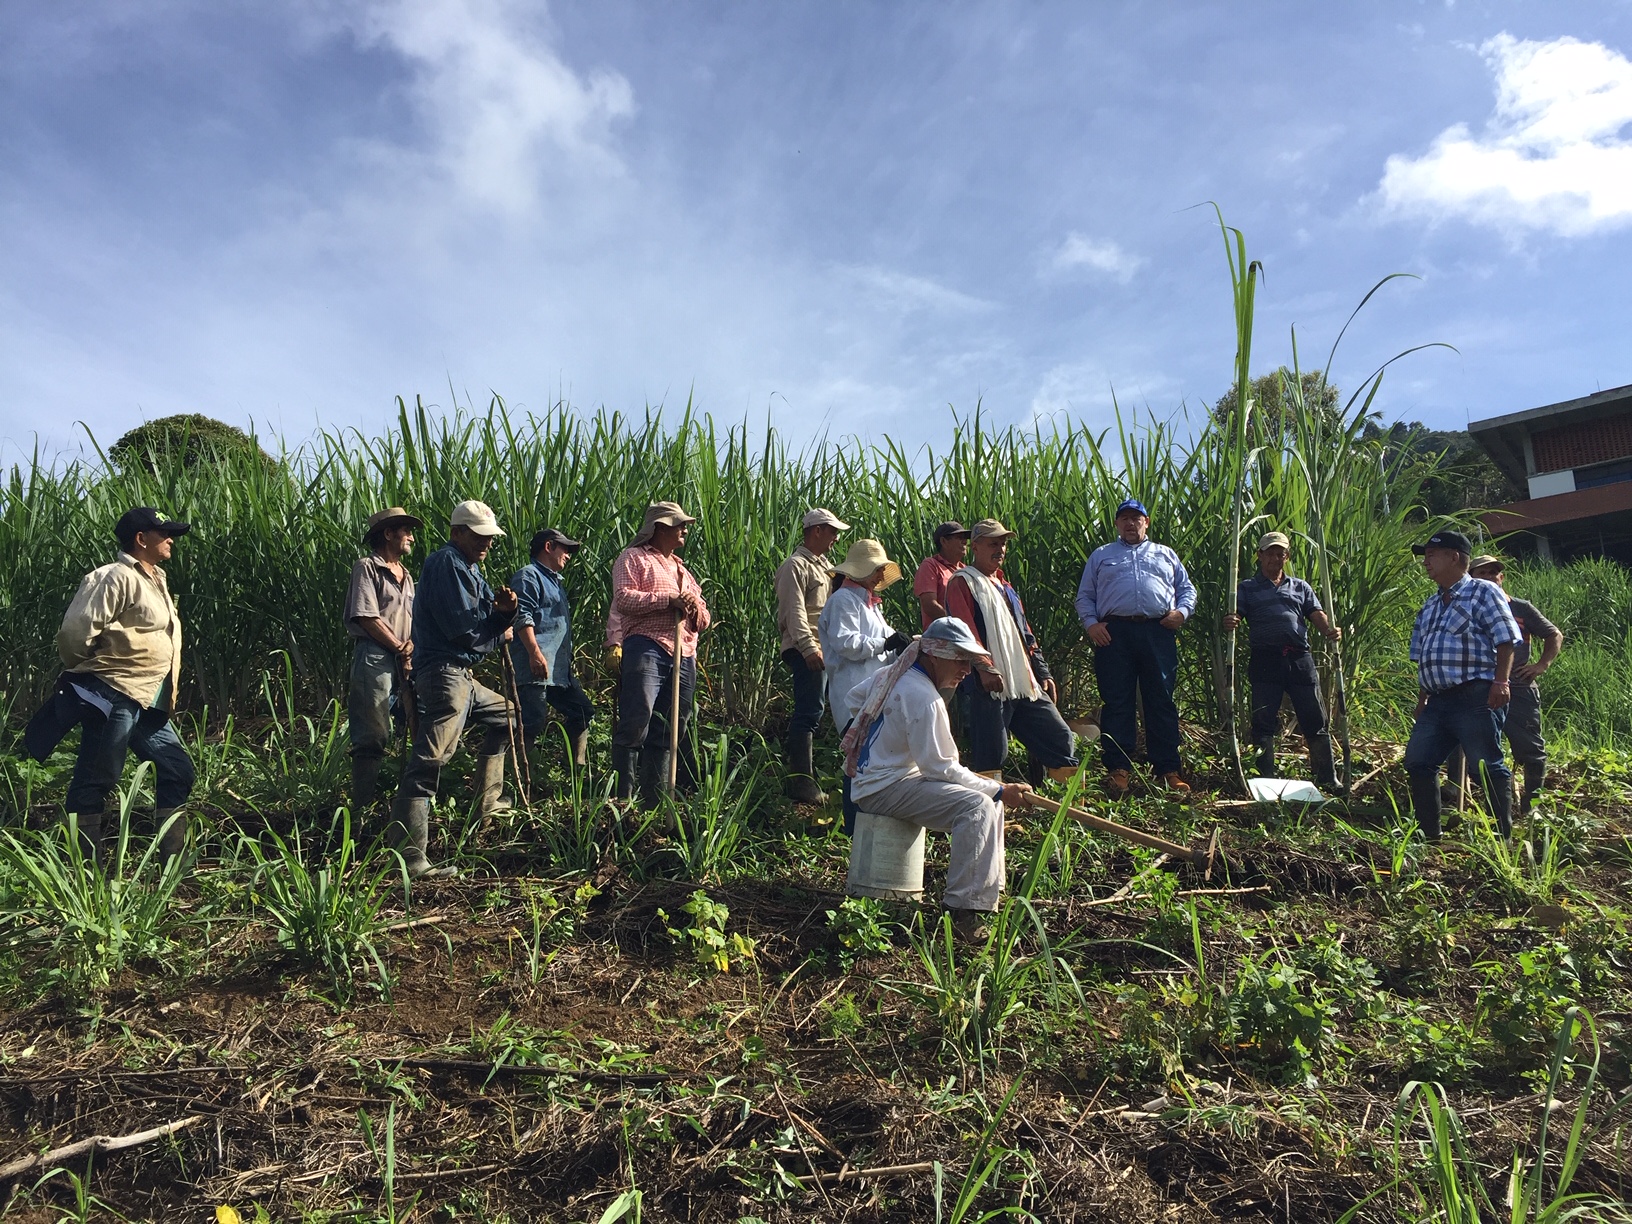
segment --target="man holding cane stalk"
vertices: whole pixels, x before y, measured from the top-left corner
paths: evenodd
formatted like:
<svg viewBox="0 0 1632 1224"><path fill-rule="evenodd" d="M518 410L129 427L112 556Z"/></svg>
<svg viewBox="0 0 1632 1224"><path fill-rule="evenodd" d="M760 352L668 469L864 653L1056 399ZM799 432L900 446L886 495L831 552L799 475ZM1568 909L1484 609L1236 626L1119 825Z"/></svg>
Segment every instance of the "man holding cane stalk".
<svg viewBox="0 0 1632 1224"><path fill-rule="evenodd" d="M411 738L417 721L410 688L413 646L411 634L415 584L403 563L423 522L400 507L391 507L369 516L363 539L370 552L354 564L344 608L345 629L354 644L348 699L352 805L358 818L375 804L386 744L391 739L391 703L393 695L406 716Z"/></svg>

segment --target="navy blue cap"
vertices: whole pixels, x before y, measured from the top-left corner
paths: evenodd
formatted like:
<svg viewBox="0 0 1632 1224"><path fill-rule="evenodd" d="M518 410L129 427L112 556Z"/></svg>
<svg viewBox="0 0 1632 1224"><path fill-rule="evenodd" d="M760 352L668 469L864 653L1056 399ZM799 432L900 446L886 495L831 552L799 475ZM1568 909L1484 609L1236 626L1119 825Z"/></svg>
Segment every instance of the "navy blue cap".
<svg viewBox="0 0 1632 1224"><path fill-rule="evenodd" d="M1130 498L1125 500L1119 505L1113 518L1120 517L1123 513L1131 510L1148 519L1149 514L1145 506L1138 499Z"/></svg>
<svg viewBox="0 0 1632 1224"><path fill-rule="evenodd" d="M1424 555L1429 547L1453 549L1465 555L1471 554L1471 543L1466 535L1453 530L1445 530L1434 533L1424 544L1412 545L1412 552L1419 556Z"/></svg>

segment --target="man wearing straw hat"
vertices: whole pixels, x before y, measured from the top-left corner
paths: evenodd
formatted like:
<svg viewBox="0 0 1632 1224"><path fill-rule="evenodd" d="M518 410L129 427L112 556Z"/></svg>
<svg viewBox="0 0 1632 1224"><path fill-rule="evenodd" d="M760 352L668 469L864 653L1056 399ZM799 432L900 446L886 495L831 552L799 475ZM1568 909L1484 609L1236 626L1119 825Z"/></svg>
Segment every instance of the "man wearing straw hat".
<svg viewBox="0 0 1632 1224"><path fill-rule="evenodd" d="M948 614L966 623L990 655L990 662L978 662L961 686L967 702L971 766L978 772L999 774L1007 757L1010 733L1026 747L1035 777L1045 771L1058 781L1071 777L1078 770L1073 734L1056 707L1057 688L1033 633L1019 595L1003 574L1002 565L1014 533L996 519L982 519L973 526L969 549L970 563L957 572L947 586Z"/></svg>
<svg viewBox="0 0 1632 1224"><path fill-rule="evenodd" d="M414 605L412 635L418 727L393 807L393 831L410 877L457 874L454 868L434 868L427 856L430 811L442 768L451 761L466 725L472 723L485 729L476 772L480 811L485 815L502 807L503 765L512 727L508 700L476 680L473 667L499 645L514 620L518 604L516 593L506 586L494 593L478 568L497 537L504 535L491 508L477 500L460 502L451 514L449 542L425 560Z"/></svg>
<svg viewBox="0 0 1632 1224"><path fill-rule="evenodd" d="M954 687L969 674L971 664L991 667L993 659L963 621L948 616L934 621L893 663L863 682L848 697L858 710L842 741L846 772L856 804L864 810L951 835L951 850L944 904L952 913L955 932L964 941L979 938L982 914L995 911L1004 879L1004 805L1021 805L1030 787L993 780L961 766L940 689Z"/></svg>
<svg viewBox="0 0 1632 1224"><path fill-rule="evenodd" d="M159 852L167 863L184 851L188 824L180 810L195 784L195 768L172 723L181 669L181 622L161 564L171 558L175 539L190 532L190 524L170 520L152 507L136 507L123 514L112 529L120 549L115 560L85 574L61 622L55 643L64 668L56 691L32 717L25 733L25 747L35 760L44 761L76 724L82 728L78 754L64 804L74 818L85 857L95 863L103 861L105 836L118 832L102 828L107 800L117 789L128 751L155 766L155 827Z"/></svg>
<svg viewBox="0 0 1632 1224"><path fill-rule="evenodd" d="M1148 539L1149 515L1141 501L1130 498L1120 504L1113 519L1118 539L1094 550L1084 568L1074 606L1094 648L1095 672L1104 708L1101 747L1107 774L1107 790L1112 799L1126 797L1131 785L1131 756L1137 737L1136 694L1143 701L1147 749L1152 768L1171 792L1185 797L1191 790L1180 774L1180 723L1174 695L1177 666L1177 634L1196 608L1196 592L1180 559L1172 549Z"/></svg>
<svg viewBox="0 0 1632 1224"><path fill-rule="evenodd" d="M1423 557L1424 568L1439 588L1422 607L1411 634L1409 656L1419 669L1419 695L1415 719L1404 757L1416 820L1427 841L1437 842L1441 835L1439 771L1454 747L1460 746L1478 778L1503 838L1511 834L1511 777L1500 741L1510 695L1509 679L1516 646L1524 640L1501 588L1467 575L1471 545L1464 533L1441 529L1412 551Z"/></svg>
<svg viewBox="0 0 1632 1224"><path fill-rule="evenodd" d="M792 677L793 707L788 727L786 751L788 775L785 792L798 804L820 804L827 800L814 779L813 740L823 712L826 659L817 635L817 623L832 587L827 556L839 534L850 527L825 507L806 512L802 524L802 542L774 574L782 658Z"/></svg>
<svg viewBox="0 0 1632 1224"><path fill-rule="evenodd" d="M1253 739L1259 755L1258 772L1264 777L1275 777L1276 745L1283 697L1290 697L1298 725L1308 747L1312 777L1319 788L1334 793L1339 789L1329 731L1318 688L1318 678L1309 645L1305 621L1332 642L1341 638L1341 629L1332 624L1309 583L1285 572L1291 542L1283 532L1268 532L1260 538L1257 551L1260 574L1239 582L1237 596L1238 615L1224 617L1224 628L1234 630L1244 618L1250 626L1248 673L1251 695Z"/></svg>
<svg viewBox="0 0 1632 1224"><path fill-rule="evenodd" d="M682 735L690 717L696 682L696 652L699 634L708 628L711 618L699 584L677 554L695 520L675 502L650 503L639 533L613 566L613 608L623 635L617 723L612 737L618 799L630 799L634 792L636 764L638 757L642 804L653 808L667 786L671 766L672 736ZM678 672L680 724L672 729L668 721Z"/></svg>
<svg viewBox="0 0 1632 1224"><path fill-rule="evenodd" d="M411 550L422 521L398 506L371 514L363 538L369 552L353 565L344 608L345 630L354 643L348 697L352 805L359 817L376 803L380 767L392 732L391 713L393 698L401 708L408 701L405 682L412 667L412 612L416 584L402 561Z"/></svg>
<svg viewBox="0 0 1632 1224"><path fill-rule="evenodd" d="M831 678L833 715L836 726L844 731L857 712L856 691L868 678L887 665L891 657L910 644L911 638L887 625L881 610L880 593L902 577L899 565L888 558L883 545L874 539L855 540L834 572L842 579L822 610L818 626L819 639ZM853 828L853 815L847 792L844 814L846 832Z"/></svg>
<svg viewBox="0 0 1632 1224"><path fill-rule="evenodd" d="M574 673L570 602L562 573L582 543L548 526L536 533L529 544L530 563L515 573L510 582L518 597L518 613L510 651L516 677L524 742L529 742L543 732L551 706L561 714L573 764L581 769L587 765L588 726L595 708Z"/></svg>

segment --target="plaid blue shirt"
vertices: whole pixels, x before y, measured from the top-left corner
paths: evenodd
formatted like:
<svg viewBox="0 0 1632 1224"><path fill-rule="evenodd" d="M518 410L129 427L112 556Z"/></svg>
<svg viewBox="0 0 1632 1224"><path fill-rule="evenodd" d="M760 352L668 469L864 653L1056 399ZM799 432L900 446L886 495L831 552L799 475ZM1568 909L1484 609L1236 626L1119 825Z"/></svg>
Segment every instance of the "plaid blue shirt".
<svg viewBox="0 0 1632 1224"><path fill-rule="evenodd" d="M1493 583L1465 576L1446 591L1435 592L1420 611L1411 636L1409 658L1419 666L1419 687L1430 693L1440 693L1469 681L1495 679L1496 648L1504 644L1518 644L1523 639L1504 592Z"/></svg>

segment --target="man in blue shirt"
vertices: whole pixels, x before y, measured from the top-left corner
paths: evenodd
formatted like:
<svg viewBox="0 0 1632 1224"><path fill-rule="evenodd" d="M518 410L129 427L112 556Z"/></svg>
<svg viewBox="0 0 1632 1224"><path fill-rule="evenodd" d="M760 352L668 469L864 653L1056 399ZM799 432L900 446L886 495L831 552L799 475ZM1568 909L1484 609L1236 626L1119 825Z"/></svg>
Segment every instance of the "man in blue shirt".
<svg viewBox="0 0 1632 1224"><path fill-rule="evenodd" d="M1329 640L1339 640L1342 631L1331 623L1308 582L1284 573L1291 543L1285 534L1271 531L1262 536L1257 549L1260 574L1237 584L1237 615L1224 617L1225 629L1235 629L1244 618L1250 627L1248 673L1251 692L1252 736L1259 755L1257 771L1264 777L1276 777L1275 754L1283 696L1291 699L1298 725L1307 745L1315 784L1331 793L1339 790L1326 716L1320 700L1317 672L1310 652L1305 621Z"/></svg>
<svg viewBox="0 0 1632 1224"><path fill-rule="evenodd" d="M1504 837L1511 833L1511 776L1501 746L1501 734L1510 697L1509 679L1515 648L1523 639L1500 587L1468 576L1471 546L1465 534L1445 529L1412 550L1423 557L1425 570L1439 588L1420 611L1410 639L1410 658L1420 669L1416 719L1404 756L1417 823L1430 843L1441 835L1439 772L1454 746L1460 745Z"/></svg>
<svg viewBox="0 0 1632 1224"><path fill-rule="evenodd" d="M474 679L473 666L500 643L514 619L518 603L516 593L507 587L494 594L478 568L496 537L504 535L491 508L479 501L467 500L453 508L449 542L426 559L417 588L412 625L414 678L419 724L410 760L404 771L393 808L393 834L410 877L456 874L454 868L434 868L427 857L429 809L436 795L441 768L452 759L467 721L486 729L476 775L483 815L501 807L504 755L509 741L510 721L508 701Z"/></svg>
<svg viewBox="0 0 1632 1224"><path fill-rule="evenodd" d="M587 765L587 728L595 709L573 671L573 649L569 599L562 572L582 543L551 527L537 532L529 545L532 562L515 573L510 581L519 601L510 650L517 678L523 736L529 742L544 730L549 706L561 714L575 766Z"/></svg>
<svg viewBox="0 0 1632 1224"><path fill-rule="evenodd" d="M1196 592L1174 550L1148 540L1149 516L1141 502L1130 498L1119 506L1114 519L1118 540L1094 550L1085 566L1074 605L1095 651L1095 667L1103 708L1101 752L1108 773L1107 789L1112 798L1125 797L1131 784L1131 755L1137 736L1135 693L1142 694L1149 761L1168 789L1184 797L1191 790L1181 776L1179 715L1173 698L1177 663L1176 634L1196 608Z"/></svg>

